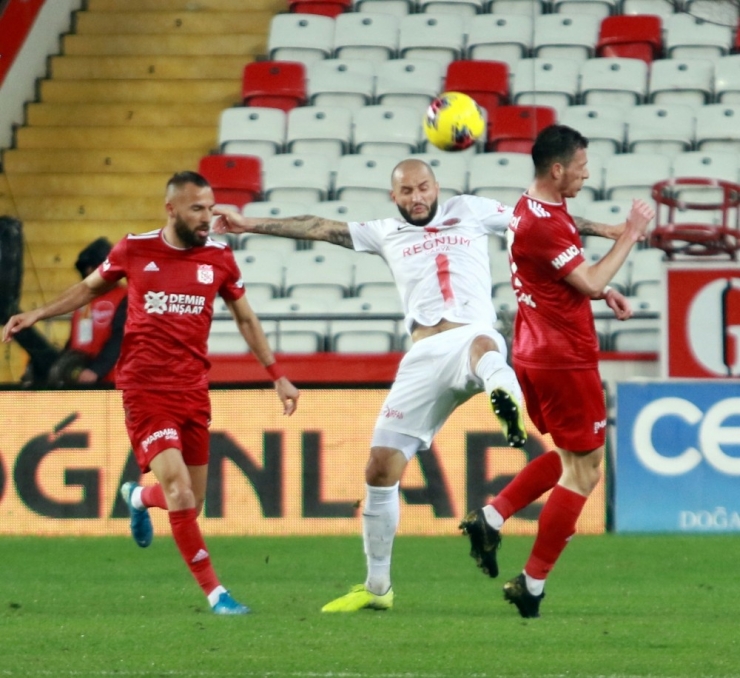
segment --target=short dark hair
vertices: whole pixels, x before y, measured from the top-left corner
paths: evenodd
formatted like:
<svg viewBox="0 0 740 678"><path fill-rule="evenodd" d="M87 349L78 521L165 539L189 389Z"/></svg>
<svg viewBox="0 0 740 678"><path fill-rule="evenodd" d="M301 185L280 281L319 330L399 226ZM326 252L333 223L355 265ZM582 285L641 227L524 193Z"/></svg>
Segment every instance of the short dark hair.
<svg viewBox="0 0 740 678"><path fill-rule="evenodd" d="M75 263L75 267L82 277L86 277L88 269L95 269L105 261L112 248L111 242L106 237L100 237L84 248L79 254Z"/></svg>
<svg viewBox="0 0 740 678"><path fill-rule="evenodd" d="M547 173L554 163L559 163L567 167L578 149L585 149L588 145L588 139L575 130L565 125L552 125L543 129L538 135L532 148L531 154L537 176L542 176Z"/></svg>
<svg viewBox="0 0 740 678"><path fill-rule="evenodd" d="M187 184L193 184L202 188L211 186L208 181L203 175L193 171L183 171L175 173L168 181L166 188L168 191L171 187L180 188Z"/></svg>

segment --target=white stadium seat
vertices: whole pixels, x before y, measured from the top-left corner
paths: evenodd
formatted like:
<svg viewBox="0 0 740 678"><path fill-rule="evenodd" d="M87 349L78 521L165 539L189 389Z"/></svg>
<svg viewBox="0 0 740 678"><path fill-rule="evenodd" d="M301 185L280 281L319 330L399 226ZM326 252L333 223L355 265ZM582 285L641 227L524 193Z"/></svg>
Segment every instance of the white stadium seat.
<svg viewBox="0 0 740 678"><path fill-rule="evenodd" d="M685 151L692 150L695 133L695 119L693 107L679 105L647 104L629 109L627 116L627 151L633 153L661 153L673 157Z"/></svg>
<svg viewBox="0 0 740 678"><path fill-rule="evenodd" d="M534 21L534 38L533 53L535 57L554 59L572 59L580 62L590 58L594 55L595 46L598 39L600 20L593 15L582 13L566 14L552 14L537 16Z"/></svg>
<svg viewBox="0 0 740 678"><path fill-rule="evenodd" d="M517 63L513 81L512 98L513 103L520 105L535 105L550 106L556 109L559 118L576 101L579 89L579 77L580 67L578 62L571 59L551 58L537 58L533 59L522 59Z"/></svg>
<svg viewBox="0 0 740 678"><path fill-rule="evenodd" d="M728 26L702 20L685 13L678 13L666 18L663 23L665 34L664 42L667 57L680 59L693 58L705 58L714 59L729 54L732 44L732 29Z"/></svg>
<svg viewBox="0 0 740 678"><path fill-rule="evenodd" d="M508 15L496 14L483 14L472 18L468 24L467 45L467 55L469 59L502 61L508 64L511 72L520 59L527 57L533 45L533 20L531 16L519 14Z"/></svg>
<svg viewBox="0 0 740 678"><path fill-rule="evenodd" d="M264 164L263 191L267 200L281 201L314 202L327 199L331 189L331 168L329 160L324 155L294 154L283 154L266 159Z"/></svg>
<svg viewBox="0 0 740 678"><path fill-rule="evenodd" d="M583 103L590 105L602 104L607 105L630 106L641 103L645 100L647 92L647 84L648 66L643 60L616 57L591 59L583 63L581 69L581 91Z"/></svg>
<svg viewBox="0 0 740 678"><path fill-rule="evenodd" d="M714 64L710 59L659 59L652 63L651 68L649 91L649 102L666 105L671 104L684 104L696 106L700 106L711 101L713 92Z"/></svg>
<svg viewBox="0 0 740 678"><path fill-rule="evenodd" d="M372 102L374 97L375 79L375 68L373 62L359 59L328 59L314 63L310 66L308 74L308 92L310 104L317 106L335 106L356 109Z"/></svg>
<svg viewBox="0 0 740 678"><path fill-rule="evenodd" d="M397 106L377 105L375 106L366 106L355 111L353 119L354 125L354 144L356 152L364 154L391 155L395 157L406 154L410 155L418 150L422 132L421 126L422 116L419 111L413 108Z"/></svg>
<svg viewBox="0 0 740 678"><path fill-rule="evenodd" d="M462 58L465 36L464 32L463 17L455 15L442 15L438 17L430 14L417 14L404 17L400 23L399 57L410 59L429 59L437 61L445 66L454 60Z"/></svg>
<svg viewBox="0 0 740 678"><path fill-rule="evenodd" d="M315 61L327 58L332 54L334 42L334 20L328 17L318 15L297 13L275 15L271 21L268 42L268 55L271 60L298 61L308 65Z"/></svg>
<svg viewBox="0 0 740 678"><path fill-rule="evenodd" d="M640 198L651 201L651 192L653 184L671 177L671 160L668 156L657 154L621 154L607 158L605 164L605 198L612 200Z"/></svg>
<svg viewBox="0 0 740 678"><path fill-rule="evenodd" d="M336 159L345 153L350 152L352 145L352 112L348 108L332 106L306 106L293 108L288 114L286 142L286 149L289 153L326 155L326 157Z"/></svg>
<svg viewBox="0 0 740 678"><path fill-rule="evenodd" d="M626 110L618 106L600 105L577 105L568 107L561 117L560 122L577 130L589 139L588 152L597 154L603 157L622 152L625 138L626 118Z"/></svg>
<svg viewBox="0 0 740 678"><path fill-rule="evenodd" d="M219 132L219 146L220 152L225 154L252 155L258 156L263 160L282 151L285 140L285 134L287 118L285 112L276 108L250 107L237 107L225 109L220 115Z"/></svg>
<svg viewBox="0 0 740 678"><path fill-rule="evenodd" d="M399 20L394 15L347 12L336 17L335 21L334 44L334 57L345 59L366 59L370 61L377 62L395 58L397 54L399 37Z"/></svg>
<svg viewBox="0 0 740 678"><path fill-rule="evenodd" d="M526 154L514 153L485 153L471 157L469 165L469 189L472 194L495 199L504 204L513 206L532 182L534 174L534 167L530 156Z"/></svg>
<svg viewBox="0 0 740 678"><path fill-rule="evenodd" d="M375 95L377 104L408 106L420 109L429 105L441 90L444 74L444 68L438 61L423 59L395 59L377 65L376 72L376 86Z"/></svg>

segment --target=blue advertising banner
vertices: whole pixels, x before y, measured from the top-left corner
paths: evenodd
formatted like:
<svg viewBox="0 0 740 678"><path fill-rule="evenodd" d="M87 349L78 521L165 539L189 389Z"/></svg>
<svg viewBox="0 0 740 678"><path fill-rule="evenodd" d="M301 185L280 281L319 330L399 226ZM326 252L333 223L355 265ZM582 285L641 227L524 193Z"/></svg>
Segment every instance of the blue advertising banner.
<svg viewBox="0 0 740 678"><path fill-rule="evenodd" d="M740 381L671 381L661 382L619 383L617 387L615 527L618 532L740 532Z"/></svg>

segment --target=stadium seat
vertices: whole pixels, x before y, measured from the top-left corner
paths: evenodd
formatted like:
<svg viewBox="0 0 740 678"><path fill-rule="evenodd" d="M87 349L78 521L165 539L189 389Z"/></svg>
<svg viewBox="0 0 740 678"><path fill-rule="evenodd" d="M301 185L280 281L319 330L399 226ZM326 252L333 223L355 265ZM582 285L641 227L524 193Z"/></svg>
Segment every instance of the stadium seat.
<svg viewBox="0 0 740 678"><path fill-rule="evenodd" d="M249 352L248 346L239 331L234 321L230 316L223 318L214 318L210 327L207 344L207 351L209 355L238 355L245 354Z"/></svg>
<svg viewBox="0 0 740 678"><path fill-rule="evenodd" d="M556 58L583 61L593 56L599 29L599 18L585 13L567 14L551 14L537 16L534 21L534 35L533 56L543 58Z"/></svg>
<svg viewBox="0 0 740 678"><path fill-rule="evenodd" d="M559 119L567 108L575 103L578 95L579 83L579 62L570 59L548 58L536 58L534 59L522 59L517 64L513 82L512 103L519 105L537 105L553 107L557 112Z"/></svg>
<svg viewBox="0 0 740 678"><path fill-rule="evenodd" d="M671 177L671 160L668 156L657 154L622 154L606 158L604 179L605 187L605 198L609 200L640 198L650 201L652 200L651 192L653 184Z"/></svg>
<svg viewBox="0 0 740 678"><path fill-rule="evenodd" d="M306 104L306 70L304 64L297 62L255 61L246 65L243 71L242 88L242 99L244 106L267 107L277 108L287 112L296 107Z"/></svg>
<svg viewBox="0 0 740 678"><path fill-rule="evenodd" d="M654 60L660 58L662 50L662 23L659 16L609 16L603 20L600 27L596 51L597 57L619 57L640 59L649 64Z"/></svg>
<svg viewBox="0 0 740 678"><path fill-rule="evenodd" d="M469 163L469 189L472 194L497 200L503 204L514 206L524 192L531 185L534 175L534 169L531 157L522 153L487 153L474 155Z"/></svg>
<svg viewBox="0 0 740 678"><path fill-rule="evenodd" d="M305 154L317 154L336 159L345 153L350 152L352 145L352 110L342 107L320 106L306 106L294 109L288 115L286 142L286 150L290 153Z"/></svg>
<svg viewBox="0 0 740 678"><path fill-rule="evenodd" d="M460 60L450 63L447 69L443 91L462 92L472 97L487 113L488 120L493 119L496 108L500 105L507 103L509 91L509 76L507 64L498 61L468 60Z"/></svg>
<svg viewBox="0 0 740 678"><path fill-rule="evenodd" d="M466 55L468 59L500 61L507 63L512 73L519 60L528 56L533 44L533 20L531 16L517 14L511 15L494 15L485 14L475 16L469 21L468 28Z"/></svg>
<svg viewBox="0 0 740 678"><path fill-rule="evenodd" d="M714 64L710 59L681 59L675 58L656 60L651 66L648 102L664 105L677 104L684 104L694 106L701 106L711 101L713 92Z"/></svg>
<svg viewBox="0 0 740 678"><path fill-rule="evenodd" d="M740 54L734 54L734 55L722 57L716 60L714 64L715 74L715 86L716 102L726 104L740 104ZM740 40L740 29L738 35Z"/></svg>
<svg viewBox="0 0 740 678"><path fill-rule="evenodd" d="M441 14L452 14L467 17L471 17L481 13L483 10L485 0L417 0L417 6L420 11L424 13Z"/></svg>
<svg viewBox="0 0 740 678"><path fill-rule="evenodd" d="M489 123L488 136L486 151L529 153L537 135L544 128L556 122L556 110L546 106L512 106L499 106L492 122Z"/></svg>
<svg viewBox="0 0 740 678"><path fill-rule="evenodd" d="M720 103L707 105L697 109L696 128L697 150L712 151L733 150L740 153L740 104L730 105Z"/></svg>
<svg viewBox="0 0 740 678"><path fill-rule="evenodd" d="M589 203L586 207L582 215L586 219L598 223L610 225L616 225L625 221L632 206L632 199L628 200L602 200ZM597 241L606 239L593 236L587 236L584 242L589 242L592 238Z"/></svg>
<svg viewBox="0 0 740 678"><path fill-rule="evenodd" d="M356 12L389 14L401 18L411 13L415 8L416 4L416 0L354 0L354 8Z"/></svg>
<svg viewBox="0 0 740 678"><path fill-rule="evenodd" d="M445 67L451 62L462 57L465 38L463 22L463 17L452 14L437 17L429 14L417 14L404 17L400 22L399 56L408 59L429 59L437 61Z"/></svg>
<svg viewBox="0 0 740 678"><path fill-rule="evenodd" d="M260 158L255 156L218 154L205 156L200 159L198 172L207 178L213 190L216 203L233 205L240 209L246 204L260 198L262 187L261 174L262 162Z"/></svg>
<svg viewBox="0 0 740 678"><path fill-rule="evenodd" d="M332 251L317 251L311 250L297 251L287 255L284 261L285 269L285 280L284 287L286 296L293 298L337 300L349 296L353 284L354 274L354 264L352 258L357 255L336 246Z"/></svg>
<svg viewBox="0 0 740 678"><path fill-rule="evenodd" d="M532 17L543 13L546 8L549 8L549 2L541 0L487 0L486 11L493 14L518 15L523 15Z"/></svg>
<svg viewBox="0 0 740 678"><path fill-rule="evenodd" d="M679 13L668 17L664 22L666 56L670 58L686 59L691 58L707 58L712 59L729 54L732 44L732 29L728 26L707 22L685 13Z"/></svg>
<svg viewBox="0 0 740 678"><path fill-rule="evenodd" d="M422 109L430 104L441 91L444 68L439 62L425 59L395 59L378 64L376 70L376 103L393 106L406 106Z"/></svg>
<svg viewBox="0 0 740 678"><path fill-rule="evenodd" d="M661 332L659 319L639 319L633 318L625 322L612 325L611 347L614 352L641 352L659 353L661 349Z"/></svg>
<svg viewBox="0 0 740 678"><path fill-rule="evenodd" d="M717 24L727 26L736 26L739 18L740 8L736 0L684 0L684 10L693 16Z"/></svg>
<svg viewBox="0 0 740 678"><path fill-rule="evenodd" d="M289 61L296 61L309 65L315 61L327 58L332 54L334 42L334 20L329 17L305 14L278 14L271 20L268 42L268 56L270 60Z"/></svg>
<svg viewBox="0 0 740 678"><path fill-rule="evenodd" d="M422 131L421 127L422 117L418 111L413 108L380 105L362 107L355 112L353 117L354 127L354 144L356 152L363 154L390 155L394 157L415 153L419 147Z"/></svg>
<svg viewBox="0 0 740 678"><path fill-rule="evenodd" d="M334 46L334 57L342 59L365 59L375 62L380 62L395 58L397 54L399 39L399 21L397 17L390 15L351 12L338 16L335 21Z"/></svg>
<svg viewBox="0 0 740 678"><path fill-rule="evenodd" d="M322 155L296 154L284 154L268 158L264 164L264 178L263 185L265 199L273 201L292 201L309 203L327 199L331 189L331 164L329 159Z"/></svg>
<svg viewBox="0 0 740 678"><path fill-rule="evenodd" d="M625 110L617 106L600 105L596 106L588 105L578 105L568 107L561 117L560 122L577 130L589 139L588 153L593 152L603 157L619 153L623 150L625 135L625 126L626 114Z"/></svg>
<svg viewBox="0 0 740 678"><path fill-rule="evenodd" d="M432 169L439 184L439 201L442 202L456 195L466 193L468 188L468 159L465 154L455 153L445 153L439 154L427 153L414 155L414 158L427 163Z"/></svg>
<svg viewBox="0 0 740 678"><path fill-rule="evenodd" d="M220 152L226 154L245 154L259 156L263 160L282 151L284 145L287 117L285 112L277 108L237 107L225 109L220 116L218 141Z"/></svg>
<svg viewBox="0 0 740 678"><path fill-rule="evenodd" d="M689 151L693 148L695 129L695 119L693 107L676 104L670 105L647 104L629 109L626 120L627 130L627 151L631 153L661 153L673 157L685 151Z"/></svg>
<svg viewBox="0 0 740 678"><path fill-rule="evenodd" d="M704 151L698 151L683 153L673 158L673 176L677 178L682 177L689 178L693 177L718 179L735 182L740 178L740 155L727 149L710 152Z"/></svg>
<svg viewBox="0 0 740 678"><path fill-rule="evenodd" d="M552 10L556 13L560 13L578 15L589 15L601 19L619 11L620 0L552 0Z"/></svg>
<svg viewBox="0 0 740 678"><path fill-rule="evenodd" d="M335 189L335 198L342 200L363 201L372 200L376 201L383 200L390 202L390 183L392 171L398 162L405 157L357 155L345 155L340 158L336 168Z"/></svg>
<svg viewBox="0 0 740 678"><path fill-rule="evenodd" d="M399 300L389 296L385 298L368 299L362 298L350 298L338 300L333 306L333 313L356 316L354 320L330 320L331 349L340 353L383 353L396 349L396 336L404 331L402 321L390 319L367 319L362 317L371 314L386 314L403 315ZM379 259L379 257L366 256L362 259Z"/></svg>
<svg viewBox="0 0 740 678"><path fill-rule="evenodd" d="M283 253L265 250L256 251L240 250L233 253L251 301L253 295L259 294L262 299L278 297L282 294L284 270L283 261L284 257Z"/></svg>
<svg viewBox="0 0 740 678"><path fill-rule="evenodd" d="M635 249L630 256L630 287L629 294L635 296L640 296L644 294L648 286L655 287L659 287L663 283L664 253L662 250L651 248Z"/></svg>
<svg viewBox="0 0 740 678"><path fill-rule="evenodd" d="M359 297L366 297L379 298L386 296L394 302L396 310L401 311L401 306L393 277L387 263L379 256L366 254L357 258L355 263L354 284L354 294Z"/></svg>
<svg viewBox="0 0 740 678"><path fill-rule="evenodd" d="M675 0L622 0L621 11L622 15L655 15L663 19L670 16L675 13L676 8L676 4Z"/></svg>
<svg viewBox="0 0 740 678"><path fill-rule="evenodd" d="M261 322L266 329L265 333L273 351L289 353L312 353L324 350L328 333L328 323L324 316L330 313L333 302L329 302L324 299L298 299L285 298L270 300L260 305L258 311ZM271 321L264 320L261 316L270 314L275 319ZM290 316L317 316L314 318L294 319Z"/></svg>
<svg viewBox="0 0 740 678"><path fill-rule="evenodd" d="M603 104L607 105L630 106L644 102L647 91L647 83L648 67L646 63L638 59L615 58L600 58L589 60L583 63L581 69L581 92L583 104L596 105Z"/></svg>
<svg viewBox="0 0 740 678"><path fill-rule="evenodd" d="M314 14L334 18L351 9L352 5L352 0L288 0L289 11L293 13Z"/></svg>
<svg viewBox="0 0 740 678"><path fill-rule="evenodd" d="M310 104L317 106L337 106L355 109L372 103L374 97L375 73L374 64L369 61L357 59L328 59L312 64L309 70L309 78L308 87Z"/></svg>
<svg viewBox="0 0 740 678"><path fill-rule="evenodd" d="M345 222L355 221L359 222L392 216L395 207L387 202L380 203L362 201L340 200L329 200L314 204L308 213L322 218ZM323 248L323 243L314 240L311 244L312 249ZM327 243L327 245L336 248L333 244Z"/></svg>

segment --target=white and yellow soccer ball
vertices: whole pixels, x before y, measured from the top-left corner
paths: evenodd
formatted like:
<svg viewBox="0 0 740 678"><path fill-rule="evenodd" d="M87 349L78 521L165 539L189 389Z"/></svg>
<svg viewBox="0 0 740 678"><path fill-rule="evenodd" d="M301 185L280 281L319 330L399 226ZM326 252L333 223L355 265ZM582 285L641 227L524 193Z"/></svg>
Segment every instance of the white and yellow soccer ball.
<svg viewBox="0 0 740 678"><path fill-rule="evenodd" d="M445 92L435 99L428 108L423 118L423 127L427 138L433 145L445 151L459 151L470 147L484 134L486 126L485 118L481 107L468 95L457 92Z"/></svg>

